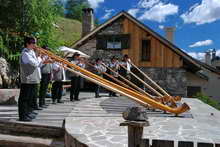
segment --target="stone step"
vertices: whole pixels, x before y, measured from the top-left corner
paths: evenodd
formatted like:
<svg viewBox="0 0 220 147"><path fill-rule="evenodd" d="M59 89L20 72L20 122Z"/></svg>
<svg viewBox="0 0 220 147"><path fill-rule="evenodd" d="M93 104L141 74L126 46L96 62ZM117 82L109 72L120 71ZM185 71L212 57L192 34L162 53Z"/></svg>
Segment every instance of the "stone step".
<svg viewBox="0 0 220 147"><path fill-rule="evenodd" d="M22 122L16 122L2 121L1 119L0 124L0 133L3 134L17 135L28 136L37 137L54 138L60 138L64 137L64 129L60 127L51 126L35 124L31 124Z"/></svg>
<svg viewBox="0 0 220 147"><path fill-rule="evenodd" d="M64 141L56 139L50 139L36 138L24 136L17 136L2 134L0 134L0 146L3 147L64 147Z"/></svg>

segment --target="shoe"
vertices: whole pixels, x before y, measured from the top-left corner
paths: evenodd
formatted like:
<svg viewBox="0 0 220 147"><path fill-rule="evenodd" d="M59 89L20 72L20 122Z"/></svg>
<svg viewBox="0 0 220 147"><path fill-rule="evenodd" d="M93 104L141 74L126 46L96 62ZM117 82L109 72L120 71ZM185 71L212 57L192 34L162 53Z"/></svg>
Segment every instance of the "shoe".
<svg viewBox="0 0 220 147"><path fill-rule="evenodd" d="M39 107L43 109L43 108L47 108L47 106L43 105L39 105Z"/></svg>
<svg viewBox="0 0 220 147"><path fill-rule="evenodd" d="M31 111L32 114L37 115L38 113L33 111L32 113Z"/></svg>
<svg viewBox="0 0 220 147"><path fill-rule="evenodd" d="M25 117L27 118L20 118L19 121L30 122L32 121L32 119Z"/></svg>
<svg viewBox="0 0 220 147"><path fill-rule="evenodd" d="M34 108L34 110L44 110L42 108L36 107L38 108Z"/></svg>
<svg viewBox="0 0 220 147"><path fill-rule="evenodd" d="M50 105L48 104L44 104L44 106L48 107Z"/></svg>
<svg viewBox="0 0 220 147"><path fill-rule="evenodd" d="M57 103L65 103L63 101L59 100L58 99Z"/></svg>
<svg viewBox="0 0 220 147"><path fill-rule="evenodd" d="M54 102L53 100L52 104L56 104L55 100Z"/></svg>
<svg viewBox="0 0 220 147"><path fill-rule="evenodd" d="M30 114L29 113L26 117L30 119L35 119L36 117L36 115Z"/></svg>
<svg viewBox="0 0 220 147"><path fill-rule="evenodd" d="M96 95L95 98L100 98L102 96Z"/></svg>
<svg viewBox="0 0 220 147"><path fill-rule="evenodd" d="M76 101L81 101L78 99L73 99Z"/></svg>

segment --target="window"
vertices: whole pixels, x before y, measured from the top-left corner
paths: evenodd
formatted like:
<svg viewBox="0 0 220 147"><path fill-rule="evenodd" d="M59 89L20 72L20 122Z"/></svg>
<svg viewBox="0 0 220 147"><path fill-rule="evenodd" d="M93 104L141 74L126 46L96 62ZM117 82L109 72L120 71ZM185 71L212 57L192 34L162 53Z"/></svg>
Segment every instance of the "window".
<svg viewBox="0 0 220 147"><path fill-rule="evenodd" d="M109 49L113 50L124 49L128 49L130 45L130 35L128 34L122 34L118 35L99 35L95 38L97 39L97 43L96 48L99 49Z"/></svg>
<svg viewBox="0 0 220 147"><path fill-rule="evenodd" d="M150 61L151 56L150 55L151 51L150 53L151 47L151 41L149 40L142 40L142 44L141 59L143 61Z"/></svg>

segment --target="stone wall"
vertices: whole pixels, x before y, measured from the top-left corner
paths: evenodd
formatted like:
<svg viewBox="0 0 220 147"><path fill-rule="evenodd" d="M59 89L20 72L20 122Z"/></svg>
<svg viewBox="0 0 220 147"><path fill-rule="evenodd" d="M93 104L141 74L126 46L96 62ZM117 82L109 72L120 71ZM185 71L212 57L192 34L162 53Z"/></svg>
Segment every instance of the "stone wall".
<svg viewBox="0 0 220 147"><path fill-rule="evenodd" d="M8 85L9 83L10 85L10 80L8 76L9 72L9 65L5 59L1 57L0 58L0 88L7 87Z"/></svg>
<svg viewBox="0 0 220 147"><path fill-rule="evenodd" d="M18 82L19 78L18 80L19 76L19 71L18 73L17 69L12 68L8 62L4 58L0 57L0 88L14 88L18 87L19 81Z"/></svg>
<svg viewBox="0 0 220 147"><path fill-rule="evenodd" d="M90 59L102 58L103 59L106 61L107 61L113 56L115 56L119 58L122 58L122 51L120 50L96 50L96 39L95 37L91 39L84 43L83 44L83 45L78 48L81 51L87 54L92 57ZM123 33L122 20L119 20L111 24L107 27L101 30L98 34L98 35L111 34L121 34Z"/></svg>
<svg viewBox="0 0 220 147"><path fill-rule="evenodd" d="M168 91L168 93L175 96L176 95L185 97L187 94L187 83L186 72L184 69L180 68L149 68L144 67L140 68L143 71L156 82L167 91Z"/></svg>

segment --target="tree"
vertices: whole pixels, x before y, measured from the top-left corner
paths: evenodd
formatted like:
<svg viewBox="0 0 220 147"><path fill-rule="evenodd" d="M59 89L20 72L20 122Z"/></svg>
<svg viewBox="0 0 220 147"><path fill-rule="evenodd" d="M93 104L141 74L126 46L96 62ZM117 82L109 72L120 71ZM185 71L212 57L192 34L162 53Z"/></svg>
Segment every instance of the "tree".
<svg viewBox="0 0 220 147"><path fill-rule="evenodd" d="M66 11L67 9L66 16L68 18L70 18L75 19L81 21L82 21L82 9L85 8L91 7L90 6L88 2L88 0L68 0L66 6Z"/></svg>
<svg viewBox="0 0 220 147"><path fill-rule="evenodd" d="M17 67L19 55L20 54L23 43L24 36L28 35L29 36L34 36L39 38L39 45L47 45L51 47L55 47L59 45L58 44L54 37L54 26L56 19L58 15L57 9L55 5L55 0L0 0L1 5L0 6L0 35L2 39L3 45L0 46L1 55L6 57L6 59Z"/></svg>
<svg viewBox="0 0 220 147"><path fill-rule="evenodd" d="M62 17L64 17L64 0L55 0L54 4L55 10L58 15Z"/></svg>

